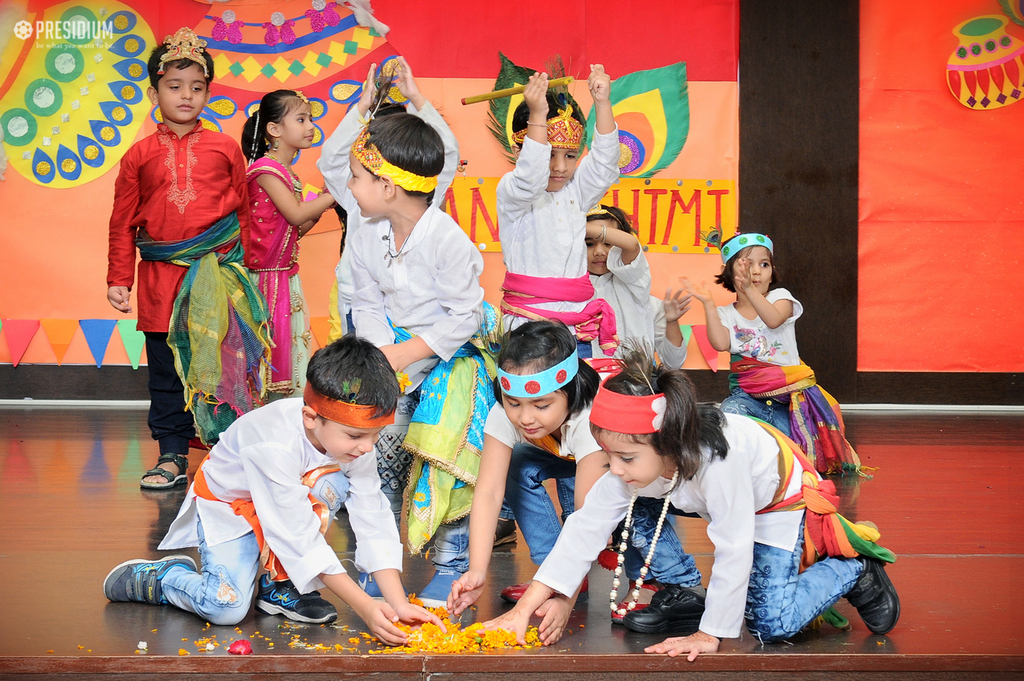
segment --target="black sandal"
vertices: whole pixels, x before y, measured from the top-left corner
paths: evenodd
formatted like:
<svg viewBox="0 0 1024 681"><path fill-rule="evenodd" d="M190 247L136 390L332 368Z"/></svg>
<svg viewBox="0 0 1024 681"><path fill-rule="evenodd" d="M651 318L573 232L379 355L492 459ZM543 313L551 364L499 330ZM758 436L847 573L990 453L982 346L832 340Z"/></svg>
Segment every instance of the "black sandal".
<svg viewBox="0 0 1024 681"><path fill-rule="evenodd" d="M143 475L140 485L143 489L169 489L187 483L187 474L188 462L186 456L179 454L168 453L161 455L158 459L157 466L147 471ZM158 467L163 463L173 463L178 469L177 475L171 471ZM164 478L165 482L147 482L145 478L158 475Z"/></svg>

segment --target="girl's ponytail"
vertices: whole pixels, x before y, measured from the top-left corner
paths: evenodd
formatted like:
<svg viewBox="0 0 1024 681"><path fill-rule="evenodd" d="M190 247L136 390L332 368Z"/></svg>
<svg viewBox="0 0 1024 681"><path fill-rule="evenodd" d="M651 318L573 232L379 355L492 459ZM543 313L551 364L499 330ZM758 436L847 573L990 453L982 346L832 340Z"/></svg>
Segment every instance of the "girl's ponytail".
<svg viewBox="0 0 1024 681"><path fill-rule="evenodd" d="M260 110L258 107L255 112L249 117L243 127L242 133L241 144L243 153L247 159L249 164L260 158L266 153L268 146L266 139L266 120L261 121Z"/></svg>

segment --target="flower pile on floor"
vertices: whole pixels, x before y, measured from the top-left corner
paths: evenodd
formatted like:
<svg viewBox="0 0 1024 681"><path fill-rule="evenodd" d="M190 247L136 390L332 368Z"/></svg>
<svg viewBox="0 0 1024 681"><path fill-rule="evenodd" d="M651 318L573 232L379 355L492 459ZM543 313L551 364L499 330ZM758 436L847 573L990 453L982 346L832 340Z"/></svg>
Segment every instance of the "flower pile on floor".
<svg viewBox="0 0 1024 681"><path fill-rule="evenodd" d="M458 621L454 621L450 618L446 608L426 608L441 619L447 630L446 632L433 623L426 623L421 626L411 626L400 622L395 625L409 636L404 646L383 646L377 650L369 650L369 654L394 653L432 653L436 654L471 653L495 650L527 649L541 647L537 626L530 626L525 635L526 645L518 645L514 632L505 630L483 630L481 623L474 623L463 629ZM410 602L419 605L423 604L419 600L411 597Z"/></svg>

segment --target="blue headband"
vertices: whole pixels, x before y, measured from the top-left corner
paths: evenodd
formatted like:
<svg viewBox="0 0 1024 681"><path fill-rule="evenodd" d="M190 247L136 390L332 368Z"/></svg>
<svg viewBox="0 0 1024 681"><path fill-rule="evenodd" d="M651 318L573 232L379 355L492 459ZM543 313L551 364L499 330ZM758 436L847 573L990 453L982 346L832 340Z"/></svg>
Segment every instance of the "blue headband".
<svg viewBox="0 0 1024 681"><path fill-rule="evenodd" d="M740 251L748 247L757 246L765 247L773 256L773 242L768 236L756 233L746 233L734 236L721 246L721 254L723 263L726 263Z"/></svg>
<svg viewBox="0 0 1024 681"><path fill-rule="evenodd" d="M516 375L508 373L499 368L497 372L500 386L503 392L511 397L526 398L536 397L552 393L558 390L574 378L578 372L579 366L579 360L575 349L565 360L550 368L535 374Z"/></svg>

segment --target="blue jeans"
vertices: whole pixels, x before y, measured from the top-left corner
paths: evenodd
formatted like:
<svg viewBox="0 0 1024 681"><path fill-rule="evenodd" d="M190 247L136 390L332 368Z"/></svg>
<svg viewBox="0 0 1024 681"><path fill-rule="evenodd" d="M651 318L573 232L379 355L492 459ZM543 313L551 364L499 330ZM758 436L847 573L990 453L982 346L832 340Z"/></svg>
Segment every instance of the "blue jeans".
<svg viewBox="0 0 1024 681"><path fill-rule="evenodd" d="M776 427L787 436L791 435L789 412L789 401L781 402L776 398L761 399L753 397L739 388L734 388L729 397L722 401L721 408L723 412L758 418Z"/></svg>
<svg viewBox="0 0 1024 681"><path fill-rule="evenodd" d="M676 584L687 587L701 585L701 574L697 568L693 556L685 552L671 523L667 516L650 565L646 581L656 580L664 584ZM625 555L624 572L629 580L636 580L647 556L664 502L663 500L645 497L638 497L634 505L629 542ZM614 538L613 547L617 550L622 537L618 533Z"/></svg>
<svg viewBox="0 0 1024 681"><path fill-rule="evenodd" d="M862 563L856 559L827 558L819 561L800 574L799 569L803 543L803 531L802 526L796 547L791 552L758 543L754 543L754 559L747 593L746 618L748 628L763 642L779 641L792 637L836 602L854 586L863 568Z"/></svg>
<svg viewBox="0 0 1024 681"><path fill-rule="evenodd" d="M513 448L506 481L505 500L514 513L518 525L529 547L531 559L535 564L540 565L554 546L561 529L560 518L548 493L542 483L555 477L558 497L563 510L563 518L574 511L574 489L576 469L575 462L560 458L532 445L518 443Z"/></svg>
<svg viewBox="0 0 1024 681"><path fill-rule="evenodd" d="M434 535L433 551L431 553L431 560L436 570L447 570L462 574L468 570L469 560L469 515L453 522L440 525Z"/></svg>
<svg viewBox="0 0 1024 681"><path fill-rule="evenodd" d="M164 597L176 607L198 615L215 625L233 625L241 621L248 612L253 597L255 581L259 568L260 550L255 535L251 531L240 537L212 546L207 545L201 520L197 520L201 574L182 567L171 567L161 581ZM345 474L338 471L319 478L310 493L328 507L332 520L348 496L349 482Z"/></svg>

